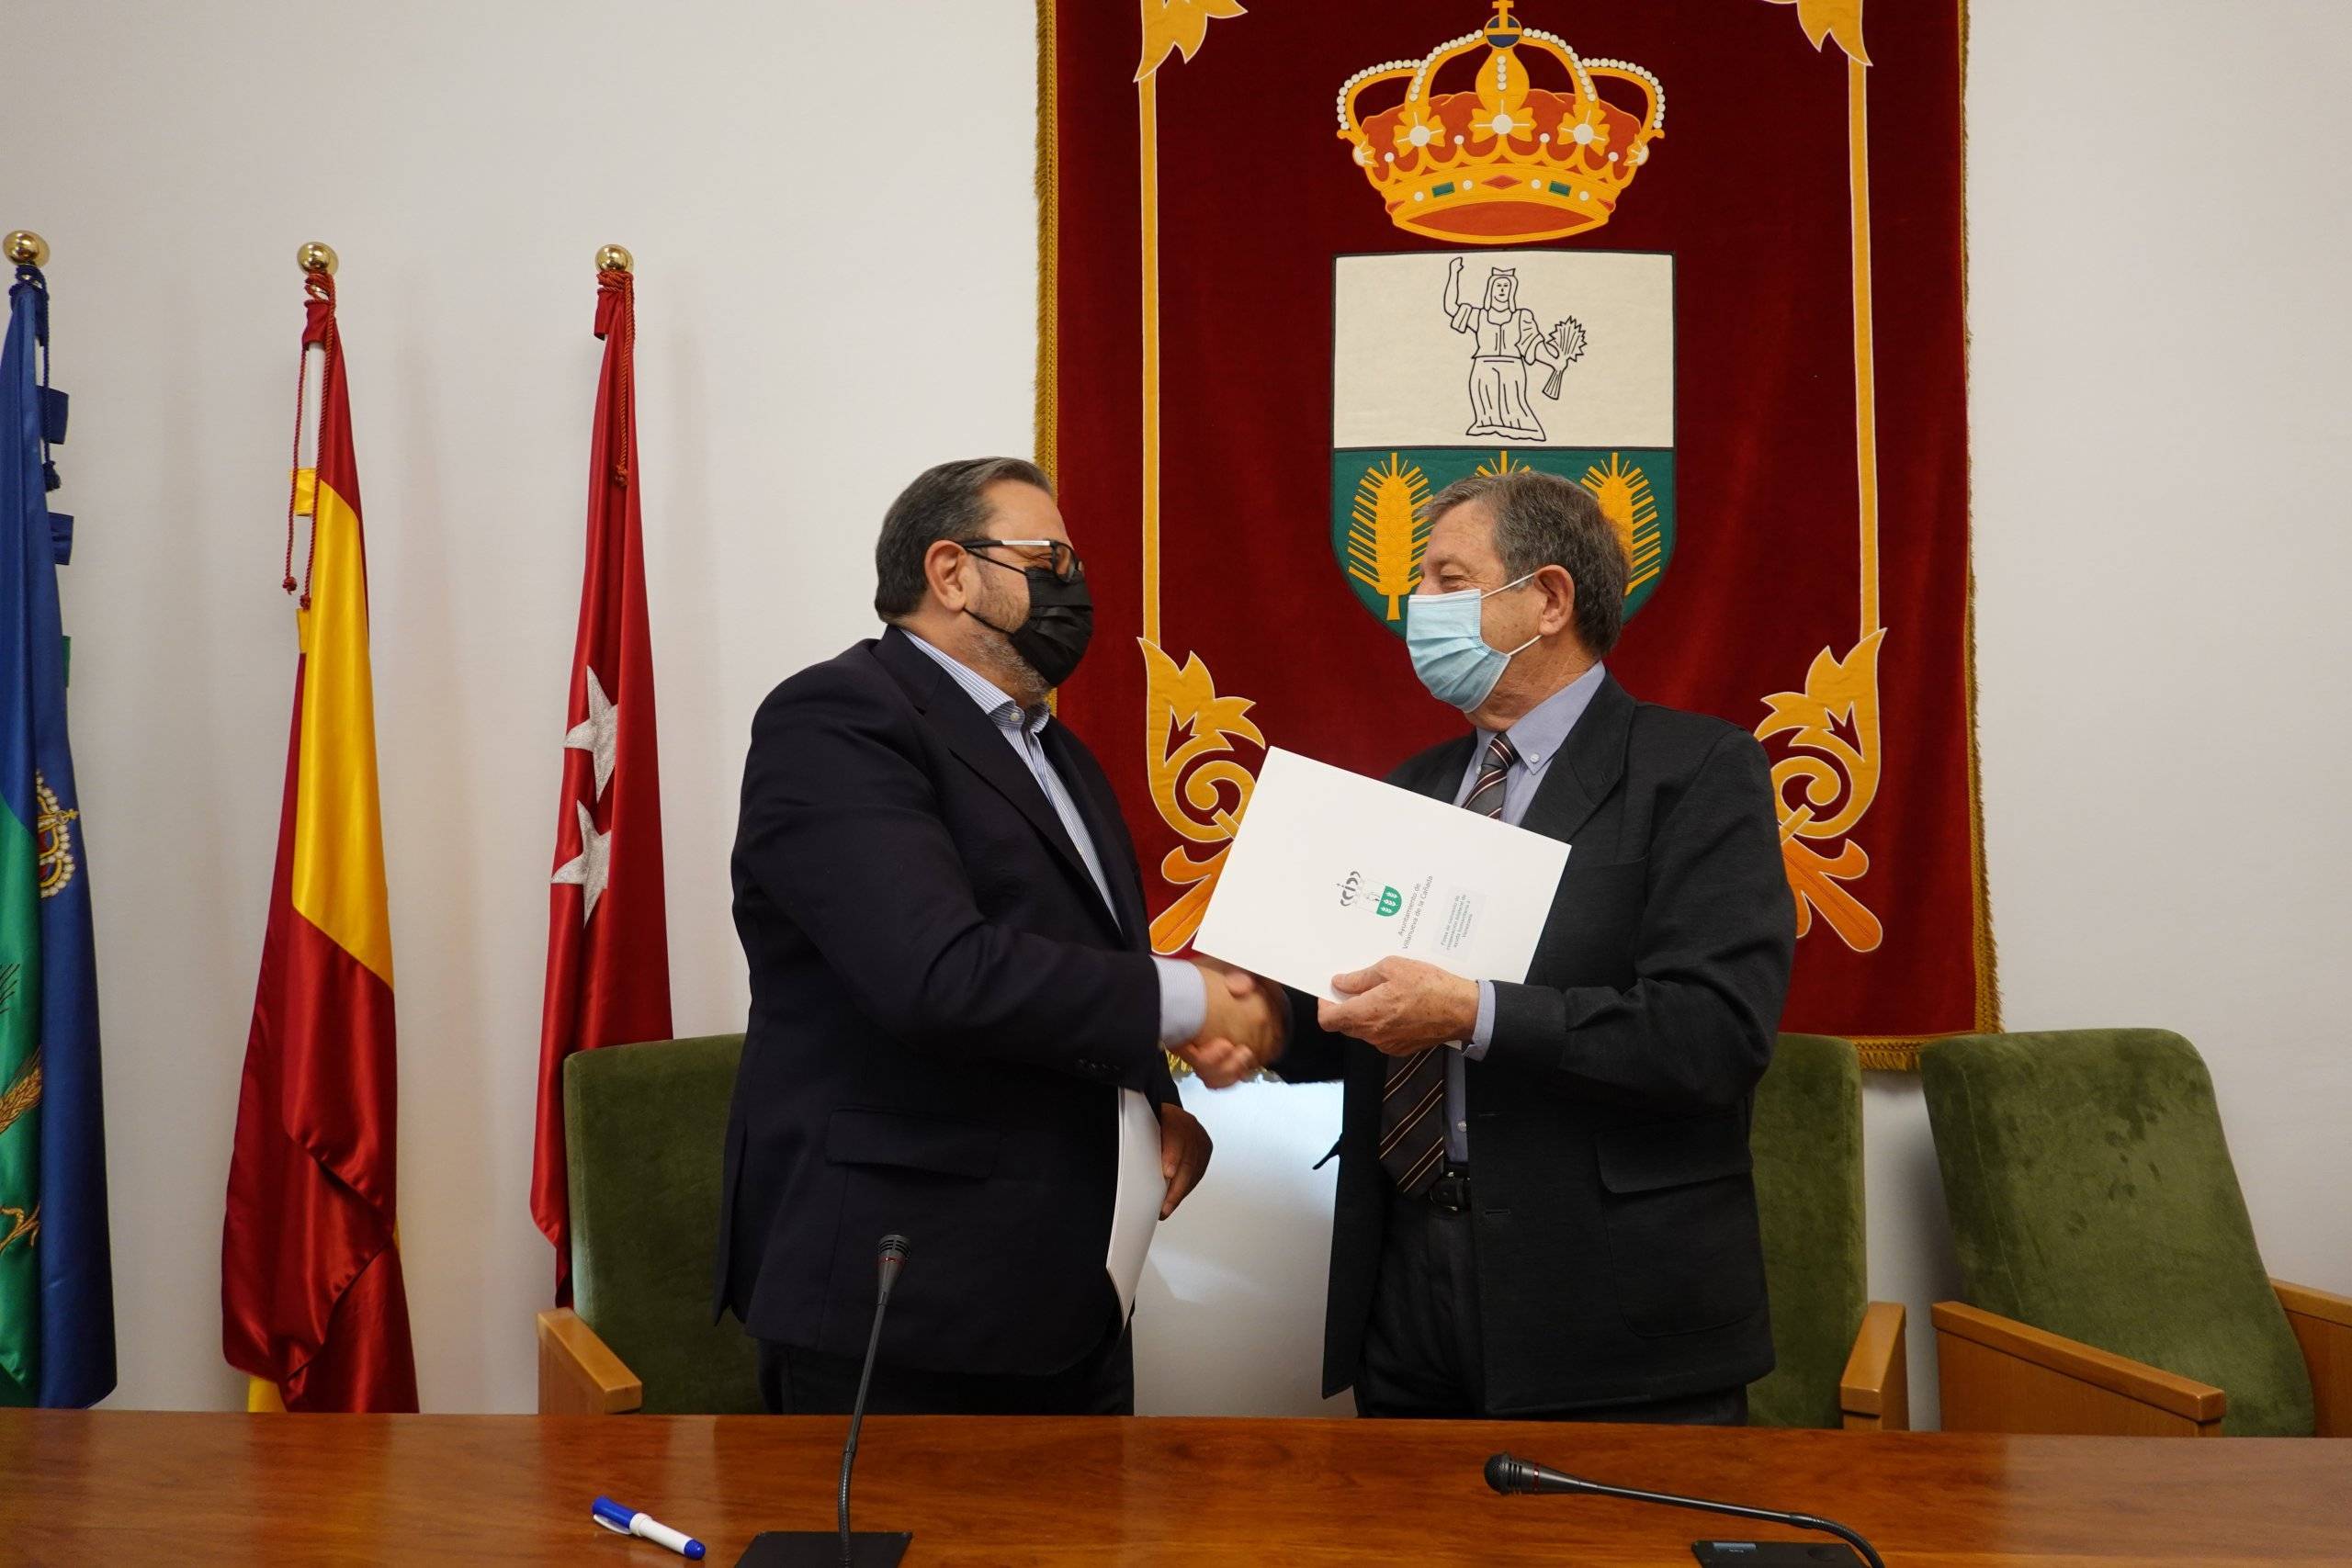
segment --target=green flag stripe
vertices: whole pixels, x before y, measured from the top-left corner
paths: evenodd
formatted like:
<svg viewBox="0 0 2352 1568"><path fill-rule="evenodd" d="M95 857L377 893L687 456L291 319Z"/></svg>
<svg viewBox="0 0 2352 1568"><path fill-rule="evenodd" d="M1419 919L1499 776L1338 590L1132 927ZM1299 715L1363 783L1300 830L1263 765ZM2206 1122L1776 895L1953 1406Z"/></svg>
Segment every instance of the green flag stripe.
<svg viewBox="0 0 2352 1568"><path fill-rule="evenodd" d="M9 807L0 807L0 1372L28 1390L39 1371L39 1272L34 1225L39 1213L40 1124L38 1081L41 985L38 848L35 834Z"/></svg>

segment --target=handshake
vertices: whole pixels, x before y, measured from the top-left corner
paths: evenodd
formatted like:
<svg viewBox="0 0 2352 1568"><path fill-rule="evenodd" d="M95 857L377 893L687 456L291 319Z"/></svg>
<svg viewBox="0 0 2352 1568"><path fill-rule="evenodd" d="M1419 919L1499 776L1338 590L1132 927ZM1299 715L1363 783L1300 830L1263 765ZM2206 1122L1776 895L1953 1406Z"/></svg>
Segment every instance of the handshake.
<svg viewBox="0 0 2352 1568"><path fill-rule="evenodd" d="M1344 1034L1392 1057L1411 1056L1444 1042L1470 1039L1481 1007L1478 984L1424 962L1392 955L1366 968L1332 976L1333 998L1317 998L1312 1026L1329 1033ZM1206 1011L1195 1038L1172 1048L1210 1089L1228 1088L1281 1059L1289 1042L1291 1009L1284 991L1271 980L1198 956L1193 960L1205 986ZM1213 1147L1206 1130L1181 1104L1160 1106L1162 1170L1167 1182L1160 1218L1168 1218L1203 1177Z"/></svg>
<svg viewBox="0 0 2352 1568"><path fill-rule="evenodd" d="M1313 1022L1319 1030L1357 1040L1391 1057L1410 1056L1446 1043L1470 1040L1476 1030L1482 994L1477 982L1420 960L1391 955L1363 969L1335 975L1329 983L1335 998L1317 998ZM1284 992L1272 982L1209 960L1195 958L1208 989L1208 1017L1198 1037L1174 1050L1212 1088L1224 1088L1274 1062L1284 1051L1291 1021Z"/></svg>
<svg viewBox="0 0 2352 1568"><path fill-rule="evenodd" d="M1173 1054L1191 1066L1207 1087L1220 1089L1245 1079L1279 1058L1286 1043L1289 1023L1288 1003L1282 989L1271 981L1197 956L1192 961L1204 978L1207 1005L1204 1026L1193 1041L1173 1046Z"/></svg>

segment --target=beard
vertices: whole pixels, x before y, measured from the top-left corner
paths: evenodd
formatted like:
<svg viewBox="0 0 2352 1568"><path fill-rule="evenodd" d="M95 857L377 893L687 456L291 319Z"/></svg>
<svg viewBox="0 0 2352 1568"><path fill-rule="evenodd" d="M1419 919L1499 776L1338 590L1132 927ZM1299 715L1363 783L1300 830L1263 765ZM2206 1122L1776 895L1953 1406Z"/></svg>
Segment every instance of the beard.
<svg viewBox="0 0 2352 1568"><path fill-rule="evenodd" d="M987 673L1024 708L1044 701L1049 688L1040 673L1012 644L1010 629L1017 629L1026 618L1027 604L1014 600L1009 589L997 587L991 572L989 583L983 587L974 608L985 636Z"/></svg>

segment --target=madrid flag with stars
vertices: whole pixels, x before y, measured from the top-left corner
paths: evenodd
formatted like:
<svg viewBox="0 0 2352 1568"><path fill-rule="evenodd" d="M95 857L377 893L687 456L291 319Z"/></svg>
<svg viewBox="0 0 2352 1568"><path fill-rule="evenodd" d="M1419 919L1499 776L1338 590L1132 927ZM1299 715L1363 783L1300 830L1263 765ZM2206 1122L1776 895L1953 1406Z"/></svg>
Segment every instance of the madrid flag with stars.
<svg viewBox="0 0 2352 1568"><path fill-rule="evenodd" d="M562 1095L563 1062L577 1050L668 1037L671 1020L653 675L641 546L640 479L634 415L633 278L625 269L600 272L595 333L605 344L594 422L582 604L569 691L552 875L532 1195L534 1219L557 1250L557 1301L570 1300L568 1189Z"/></svg>

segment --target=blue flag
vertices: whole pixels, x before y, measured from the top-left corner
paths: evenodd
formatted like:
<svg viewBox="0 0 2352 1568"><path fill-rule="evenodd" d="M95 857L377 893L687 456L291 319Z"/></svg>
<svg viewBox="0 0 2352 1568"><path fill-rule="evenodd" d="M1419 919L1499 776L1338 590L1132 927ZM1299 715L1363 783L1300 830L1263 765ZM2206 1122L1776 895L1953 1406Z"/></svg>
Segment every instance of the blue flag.
<svg viewBox="0 0 2352 1568"><path fill-rule="evenodd" d="M11 289L9 322L0 358L0 1404L89 1405L113 1390L116 1376L96 998L88 868L66 724L66 651L56 573L70 551L72 518L49 511L48 495L59 483L51 448L64 438L66 400L47 385L48 293L40 270L20 265Z"/></svg>

